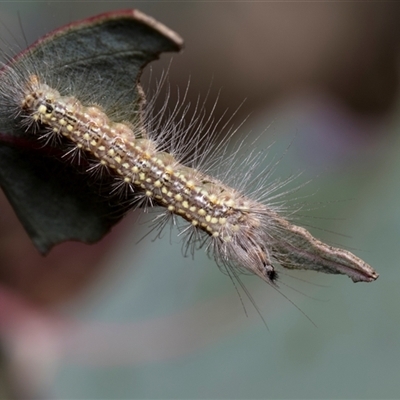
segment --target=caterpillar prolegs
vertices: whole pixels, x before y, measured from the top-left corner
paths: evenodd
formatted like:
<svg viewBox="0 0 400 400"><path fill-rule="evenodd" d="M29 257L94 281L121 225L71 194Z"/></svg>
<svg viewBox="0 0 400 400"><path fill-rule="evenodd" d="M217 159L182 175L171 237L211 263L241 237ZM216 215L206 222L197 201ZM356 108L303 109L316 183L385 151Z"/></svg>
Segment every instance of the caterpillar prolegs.
<svg viewBox="0 0 400 400"><path fill-rule="evenodd" d="M88 164L83 173L89 173L95 169L102 169L102 175L113 182L110 193L118 189L122 195L121 201L129 200L133 206L142 205L149 207L157 206L163 209L161 221L178 218L186 221L185 233L188 241L199 247L204 247L220 266L228 270L239 268L255 274L271 285L275 283L277 276L276 265L291 269L308 269L327 273L348 275L354 282L375 280L379 275L369 265L348 251L329 246L316 239L305 229L292 224L282 216L278 208L269 203L266 194L271 190L267 186L252 192L246 192L245 185L232 186L226 179L229 174L216 178L202 167L202 162L184 163L189 153L195 151L192 160L202 161L204 157L212 155L212 151L202 154L195 144L180 141L179 122L173 127L165 126L166 131L173 132L173 138L169 139L151 126L163 124L155 121L159 115L146 112L139 105L133 113L128 109L138 104L127 102L123 95L118 101L125 101L123 117L116 119L103 108L95 86L93 95L81 96L70 89L84 83L84 76L79 75L86 59L69 75L68 80L81 79L66 90L52 75L53 57L48 57L43 65L39 66L29 61L29 53L22 64L26 69L17 68L13 70L12 62L2 71L6 78L0 86L3 106L18 126L28 134L38 139L45 138L45 147L57 142L64 151L71 148L85 155ZM136 17L150 29L154 29L178 43L175 34L136 11ZM235 177L231 182L251 181L261 176L254 176L242 166L242 177ZM202 133L206 146L210 143L206 128ZM14 88L9 88L13 79L19 81ZM37 58L41 42L35 47ZM259 182L268 185L262 176ZM58 40L64 37L58 33ZM229 168L229 161L223 165ZM67 40L76 40L76 36ZM200 123L196 129L201 129Z"/></svg>

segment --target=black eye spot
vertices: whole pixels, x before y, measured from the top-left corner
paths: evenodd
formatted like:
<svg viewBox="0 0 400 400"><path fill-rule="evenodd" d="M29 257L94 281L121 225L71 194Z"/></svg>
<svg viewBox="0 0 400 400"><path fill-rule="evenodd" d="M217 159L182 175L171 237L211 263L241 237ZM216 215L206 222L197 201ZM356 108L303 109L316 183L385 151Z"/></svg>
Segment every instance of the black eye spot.
<svg viewBox="0 0 400 400"><path fill-rule="evenodd" d="M52 105L48 104L46 104L46 113L52 113L54 109L54 107Z"/></svg>
<svg viewBox="0 0 400 400"><path fill-rule="evenodd" d="M278 278L278 274L277 271L273 270L267 272L267 275L271 282L275 282Z"/></svg>

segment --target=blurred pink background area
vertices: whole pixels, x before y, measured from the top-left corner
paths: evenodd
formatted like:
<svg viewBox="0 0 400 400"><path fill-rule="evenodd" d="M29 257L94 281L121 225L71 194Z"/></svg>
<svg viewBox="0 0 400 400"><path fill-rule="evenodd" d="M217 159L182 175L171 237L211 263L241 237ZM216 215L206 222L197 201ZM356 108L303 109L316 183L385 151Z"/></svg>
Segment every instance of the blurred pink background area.
<svg viewBox="0 0 400 400"><path fill-rule="evenodd" d="M357 374L359 384L337 374L341 389L330 384L326 366L332 357L332 367L341 372L342 364L330 354L338 354L338 348L368 360L348 362L357 371L376 359L385 364L385 359L370 353L371 347L389 341L400 351L391 333L376 328L399 318L395 310L381 304L397 304L398 261L385 244L392 242L398 248L396 207L398 181L388 182L389 177L395 177L399 127L399 72L400 6L394 2L167 3L87 2L69 4L32 2L0 3L0 17L4 49L24 47L18 17L29 43L61 25L107 11L135 6L177 32L185 39L185 51L177 55L165 55L151 65L153 78L169 68L169 83L184 90L190 77L189 102L195 103L199 93L204 97L211 85L211 97L221 90L215 113L217 119L228 108L231 113L246 99L234 117L234 124L247 120L237 134L262 135L263 144L277 143L278 159L292 143L278 170L285 174L303 171L304 180L313 179L301 192L306 195L314 193L315 208L310 213L322 218L311 220L317 236L354 250L382 273L379 282L355 288L343 278L296 274L287 284L312 296L324 297L324 289L311 284L336 285L328 303L305 299L283 284L282 291L320 327L316 330L292 304L259 282L244 280L273 333L269 334L246 298L247 317L231 282L204 255L184 260L174 232L171 246L168 231L163 241L141 240L149 228L131 213L98 244L66 243L55 247L46 258L37 253L2 192L0 196L0 331L2 358L0 395L10 398L77 398L87 397L220 398L281 397L318 398L394 396L400 389L394 379L395 367L385 372L385 384L373 386L367 375ZM291 384L278 377L271 381L274 369L286 375ZM382 198L387 200L380 216L375 208ZM390 357L389 349L381 348L377 351ZM381 321L383 307L388 313L387 320ZM328 235L330 230L352 236ZM312 284L295 281L296 276ZM371 313L359 320L367 308ZM102 371L85 373L84 368ZM385 275L391 277L385 287Z"/></svg>

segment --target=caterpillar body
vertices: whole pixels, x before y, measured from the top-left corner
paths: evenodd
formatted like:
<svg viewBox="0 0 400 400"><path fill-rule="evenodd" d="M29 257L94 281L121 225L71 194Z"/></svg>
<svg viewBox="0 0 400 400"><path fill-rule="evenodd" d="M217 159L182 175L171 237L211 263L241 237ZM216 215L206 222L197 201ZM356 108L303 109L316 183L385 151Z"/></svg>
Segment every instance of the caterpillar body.
<svg viewBox="0 0 400 400"><path fill-rule="evenodd" d="M209 241L208 247L213 250L214 257L226 267L241 267L256 274L269 283L275 282L277 274L272 264L271 255L283 266L289 268L299 267L301 261L308 268L313 265L332 273L346 273L355 280L371 280L375 277L373 269L349 252L328 246L312 237L306 230L290 224L269 207L250 198L220 181L197 170L181 164L169 153L158 150L157 140L135 135L135 131L125 124L112 122L102 110L95 106L84 106L74 97L63 96L56 90L41 82L36 75L31 75L20 107L27 118L45 128L52 134L64 137L92 156L137 197L147 200L150 204L164 207L166 215L175 214L189 222L189 227L195 236L202 232Z"/></svg>
<svg viewBox="0 0 400 400"><path fill-rule="evenodd" d="M158 136L148 128L154 121L144 113L139 119L127 122L115 121L97 104L83 101L77 96L62 93L62 88L57 87L40 73L40 67L18 75L21 80L17 91L8 92L2 88L2 94L8 96L9 106L18 122L29 133L39 138L44 137L50 146L52 141L67 144L87 155L90 164L86 169L87 173L94 168L102 168L105 175L112 178L115 187L120 188L125 197L135 205L158 206L164 209L161 220L179 217L188 222L185 231L189 245L200 247L205 246L207 250L216 260L217 264L228 271L239 268L255 274L270 284L274 284L278 276L276 264L291 269L307 269L336 274L346 274L354 281L373 281L379 276L369 265L348 251L329 246L316 239L306 230L287 221L276 208L260 200L267 197L259 193L245 193L240 187L234 188L222 180L209 175L206 170L182 163L191 147L183 146L177 151L169 151L163 135ZM244 172L242 180L250 180L248 172ZM174 132L175 138L180 132Z"/></svg>

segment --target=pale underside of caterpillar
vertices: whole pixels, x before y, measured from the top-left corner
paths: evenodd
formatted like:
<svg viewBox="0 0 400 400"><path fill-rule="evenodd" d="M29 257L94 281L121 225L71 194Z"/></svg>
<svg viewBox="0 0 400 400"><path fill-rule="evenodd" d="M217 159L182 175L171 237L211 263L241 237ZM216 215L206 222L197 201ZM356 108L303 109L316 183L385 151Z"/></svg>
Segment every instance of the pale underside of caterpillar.
<svg viewBox="0 0 400 400"><path fill-rule="evenodd" d="M45 138L45 146L51 146L55 143L65 151L70 151L71 147L85 155L88 165L83 172L88 174L95 169L99 169L115 183L110 192L118 188L121 195L121 201L129 200L132 208L137 206L160 207L164 209L160 226L164 226L165 222L178 216L188 223L185 229L187 239L195 247L205 247L221 267L228 271L238 268L255 274L271 285L277 279L276 264L291 269L308 269L327 273L348 275L354 282L362 281L369 282L377 279L378 275L369 265L348 251L332 247L316 239L306 229L292 224L282 216L279 210L261 199L267 196L254 195L229 185L223 179L215 178L204 169L183 163L184 157L179 157L165 145L163 136L155 137L154 132L148 132L144 114L132 121L130 111L126 111L126 123L120 118L115 121L96 101L90 102L75 95L54 84L58 79L47 79L46 66L31 65L28 52L22 69L6 66L3 73L6 77L0 88L3 106L6 111L26 133L39 139ZM154 28L155 22L139 13L141 21ZM138 115L142 113L141 104L124 104L125 109L136 106ZM177 42L175 34L162 27L162 33L166 33ZM181 156L186 152L194 147L182 145L180 150ZM244 171L242 180L250 180L248 174ZM207 151L207 157L212 156L212 151ZM84 77L75 86L85 81ZM179 130L173 136L179 136Z"/></svg>

